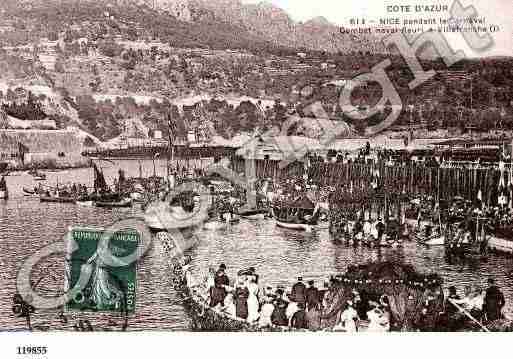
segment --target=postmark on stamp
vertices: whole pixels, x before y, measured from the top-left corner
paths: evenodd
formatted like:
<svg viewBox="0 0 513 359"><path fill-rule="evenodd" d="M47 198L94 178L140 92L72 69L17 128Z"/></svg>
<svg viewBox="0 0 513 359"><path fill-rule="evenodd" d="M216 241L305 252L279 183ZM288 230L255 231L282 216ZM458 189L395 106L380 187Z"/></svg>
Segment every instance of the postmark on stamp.
<svg viewBox="0 0 513 359"><path fill-rule="evenodd" d="M71 228L67 237L67 268L65 289L74 293L66 305L67 311L86 311L105 312L134 313L135 309L137 278L137 262L132 259L132 255L136 252L141 241L141 236L137 231L125 230L110 232L102 229L82 228Z"/></svg>

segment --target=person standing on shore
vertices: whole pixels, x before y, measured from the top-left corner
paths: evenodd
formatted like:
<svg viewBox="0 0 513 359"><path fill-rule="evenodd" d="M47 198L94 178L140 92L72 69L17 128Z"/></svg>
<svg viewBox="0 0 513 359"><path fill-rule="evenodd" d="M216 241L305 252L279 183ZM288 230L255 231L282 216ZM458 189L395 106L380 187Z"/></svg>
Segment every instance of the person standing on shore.
<svg viewBox="0 0 513 359"><path fill-rule="evenodd" d="M319 303L319 291L315 286L315 282L311 279L308 283L309 286L306 290L305 294L306 298L306 302L308 311L316 307Z"/></svg>
<svg viewBox="0 0 513 359"><path fill-rule="evenodd" d="M211 290L211 298L210 307L215 307L219 304L223 304L226 296L226 291L225 287L229 285L229 279L226 273L226 266L223 264L221 264L215 276L214 281L214 286Z"/></svg>
<svg viewBox="0 0 513 359"><path fill-rule="evenodd" d="M497 287L493 278L488 279L488 288L485 295L483 307L483 312L485 316L485 321L491 322L502 318L502 310L505 304L505 299L503 294L498 287Z"/></svg>
<svg viewBox="0 0 513 359"><path fill-rule="evenodd" d="M304 283L303 284L303 279L302 277L298 277L298 281L292 288L291 294L291 298L294 302L304 304L306 303L306 287Z"/></svg>

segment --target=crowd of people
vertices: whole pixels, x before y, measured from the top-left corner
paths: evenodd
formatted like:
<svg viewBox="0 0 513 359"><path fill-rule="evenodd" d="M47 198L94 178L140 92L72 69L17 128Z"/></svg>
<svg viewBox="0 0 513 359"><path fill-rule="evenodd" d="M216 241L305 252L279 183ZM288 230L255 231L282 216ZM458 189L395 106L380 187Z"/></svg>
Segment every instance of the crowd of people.
<svg viewBox="0 0 513 359"><path fill-rule="evenodd" d="M198 280L193 277L188 264L183 267L185 279L190 289L201 299L205 306L223 316L246 323L260 329L275 328L316 331L325 329L350 333L359 331L376 332L387 332L398 328L390 304L390 298L386 295L381 295L378 300L371 300L367 293L354 290L336 316L335 322L327 315L335 298L340 279L334 276L318 287L313 279L305 282L302 277L298 277L297 282L288 290L284 287L279 286L275 288L261 284L259 275L253 267L239 271L234 279L229 278L226 265L221 264L217 270L210 268L206 277ZM418 318L414 323L414 331L457 331L476 324L480 327L504 318L502 312L506 302L503 293L496 284L494 279L490 277L486 291L479 287L466 286L462 297L458 295L456 287L452 286L448 288L448 294L442 302L436 301L439 294L425 295L425 302L420 306Z"/></svg>
<svg viewBox="0 0 513 359"><path fill-rule="evenodd" d="M488 288L485 290L478 286L473 289L470 285L465 286L463 296L458 295L456 286L449 287L449 293L447 299L446 311L448 314L447 328L450 330L460 328L463 322L467 321L470 316L480 323L485 324L493 322L498 320L503 319L502 311L506 303L504 295L495 282L494 278L488 278Z"/></svg>
<svg viewBox="0 0 513 359"><path fill-rule="evenodd" d="M238 272L236 277L232 282L226 273L227 267L222 263L217 270L210 268L207 277L196 282L187 266L184 267L185 277L189 287L199 295L207 306L220 314L225 315L235 320L240 320L260 328L286 328L316 331L324 328L323 323L327 318L323 316L323 311L332 299L330 291L336 280L332 278L318 289L314 280L305 281L301 276L288 292L284 287L261 286L259 282L260 278L253 267ZM367 325L367 331L374 331L385 332L390 330L390 312L387 298L383 296L379 302L370 302L366 309L365 317ZM360 300L358 292L354 291L351 299L347 301L337 317L336 324L331 328L336 331L353 332L358 331L360 326L360 316L358 308Z"/></svg>

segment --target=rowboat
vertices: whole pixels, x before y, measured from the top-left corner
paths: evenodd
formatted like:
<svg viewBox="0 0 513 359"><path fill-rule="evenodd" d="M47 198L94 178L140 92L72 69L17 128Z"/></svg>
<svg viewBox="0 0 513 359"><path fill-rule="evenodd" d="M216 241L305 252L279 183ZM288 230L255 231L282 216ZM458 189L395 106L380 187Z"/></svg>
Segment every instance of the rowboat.
<svg viewBox="0 0 513 359"><path fill-rule="evenodd" d="M46 179L46 174L39 172L36 170L31 170L27 173L33 177L35 181L45 181Z"/></svg>
<svg viewBox="0 0 513 359"><path fill-rule="evenodd" d="M267 216L268 211L260 209L255 209L253 210L239 211L238 214L241 218L251 220L261 220L265 219L266 214Z"/></svg>
<svg viewBox="0 0 513 359"><path fill-rule="evenodd" d="M499 226L495 228L491 235L487 236L488 242L488 248L492 250L497 252L509 254L513 254L513 226L509 225Z"/></svg>
<svg viewBox="0 0 513 359"><path fill-rule="evenodd" d="M75 203L76 199L71 197L64 197L44 196L40 196L40 202L45 203Z"/></svg>
<svg viewBox="0 0 513 359"><path fill-rule="evenodd" d="M96 207L103 208L128 208L132 207L132 199L121 199L123 200L110 202L108 201L95 201L94 203Z"/></svg>
<svg viewBox="0 0 513 359"><path fill-rule="evenodd" d="M292 203L285 205L281 204L280 206L271 208L271 215L275 218L277 226L286 229L299 231L312 232L318 223L320 215L320 206L315 204L306 197L303 197Z"/></svg>
<svg viewBox="0 0 513 359"><path fill-rule="evenodd" d="M435 235L428 238L424 238L416 235L416 239L418 243L423 245L430 246L444 246L445 244L445 236Z"/></svg>
<svg viewBox="0 0 513 359"><path fill-rule="evenodd" d="M94 206L94 202L92 201L82 201L78 200L80 201L76 201L76 204L81 207L92 207Z"/></svg>
<svg viewBox="0 0 513 359"><path fill-rule="evenodd" d="M33 190L31 190L25 187L24 186L22 190L25 195L36 195L37 193Z"/></svg>
<svg viewBox="0 0 513 359"><path fill-rule="evenodd" d="M301 223L293 223L285 222L278 220L276 220L276 225L279 227L292 230L303 231L308 232L308 233L313 231L314 227L315 226L307 224Z"/></svg>
<svg viewBox="0 0 513 359"><path fill-rule="evenodd" d="M493 236L488 237L488 248L493 251L509 254L513 254L513 241L495 236L491 235Z"/></svg>

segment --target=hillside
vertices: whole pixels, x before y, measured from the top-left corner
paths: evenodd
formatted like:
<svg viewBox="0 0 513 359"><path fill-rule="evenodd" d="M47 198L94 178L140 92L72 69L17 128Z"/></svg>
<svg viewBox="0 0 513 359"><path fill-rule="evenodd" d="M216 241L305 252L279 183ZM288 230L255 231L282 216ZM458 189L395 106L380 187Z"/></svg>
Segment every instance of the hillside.
<svg viewBox="0 0 513 359"><path fill-rule="evenodd" d="M138 133L166 132L168 114L180 124L182 136L191 131L204 138L217 134L226 138L242 133L251 133L282 125L290 113L297 113L305 119L287 132L294 135L319 136L313 115L307 108L308 103L319 102L330 118L345 122L360 135L367 127L383 120L390 108L386 106L366 121L353 121L342 112L338 101L341 90L355 76L368 70L386 57L393 63L386 71L403 101L403 110L392 131L402 134L411 129L420 133L436 133L440 130L461 134L470 128L481 132L513 129L513 86L513 60L506 58L464 60L448 69L441 60L422 59L423 68L437 70L437 76L412 92L408 87L413 75L400 56L364 50L357 39L351 38L345 43L348 53L340 52L305 51L301 46L322 39L315 47L319 48L336 27L320 16L304 23L296 23L282 10L266 4L245 5L233 0L218 0L214 3L203 0L157 0L150 2L143 0L26 0L22 2L10 1L1 3L0 18L5 25L0 36L0 103L27 102L29 92L41 105L36 112L26 111L24 104L8 109L8 115L23 121L53 120L57 128L78 127L104 141L124 137L128 126L136 127ZM369 83L353 90L352 103L364 111L376 104L382 93L377 83ZM22 127L28 124L11 120L2 122ZM42 122L33 126L46 126Z"/></svg>
<svg viewBox="0 0 513 359"><path fill-rule="evenodd" d="M1 4L11 15L28 20L32 19L36 28L40 30L55 31L61 26L71 22L87 20L93 22L101 20L108 26L113 26L121 32L134 33L135 27L138 36L147 35L173 44L177 47L208 47L218 49L246 49L252 51L278 53L306 50L349 53L353 51L356 43L360 51L386 52L374 35L363 35L357 36L339 33L338 27L323 19L319 18L303 23L294 22L284 10L266 3L252 4L243 4L237 0L102 0L98 1L86 0L25 0L19 2L9 1ZM19 37L31 37L29 31ZM104 16L107 11L110 15L106 20Z"/></svg>

